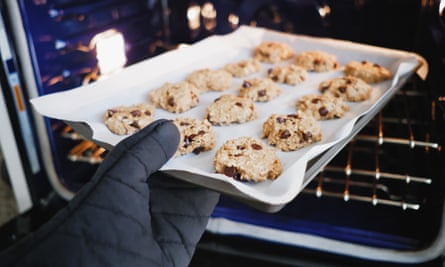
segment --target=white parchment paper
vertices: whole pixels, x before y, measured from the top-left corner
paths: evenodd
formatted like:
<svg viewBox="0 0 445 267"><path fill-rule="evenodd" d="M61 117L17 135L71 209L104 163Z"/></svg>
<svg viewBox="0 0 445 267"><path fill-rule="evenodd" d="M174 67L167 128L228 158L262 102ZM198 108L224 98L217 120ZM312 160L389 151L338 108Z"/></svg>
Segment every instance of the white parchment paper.
<svg viewBox="0 0 445 267"><path fill-rule="evenodd" d="M321 81L343 75L342 69L324 73L310 73L307 80L297 86L281 85L283 93L277 98L267 103L256 103L260 117L257 120L243 124L227 126L214 126L218 140L215 149L197 155L193 154L172 159L161 169L183 179L225 193L270 205L280 205L288 203L301 191L307 162L349 135L357 119L362 115L374 108L384 95L394 93L396 83L400 77L417 71L420 75L425 75L427 66L422 58L415 54L407 52L363 45L345 41L287 34L254 27L243 26L229 35L210 37L191 46L172 51L131 66L116 74L89 85L62 92L39 97L31 100L34 107L42 115L61 120L86 123L93 131L92 139L114 146L126 136L119 136L110 132L102 122L102 116L106 109L119 105L130 105L148 101L148 94L150 90L158 88L166 82L176 82L185 79L192 71L202 68L220 68L227 64L252 57L253 48L262 41L278 41L287 43L298 53L303 51L318 50L336 55L338 61L342 66L353 60L361 61L365 60L377 63L388 68L395 74L392 80L375 84L369 100L357 103L348 103L350 110L344 118L320 122L323 133L322 141L297 151L289 152L276 151L285 169L277 180L258 183L244 183L214 172L213 158L216 151L226 140L242 136L260 137L263 122L272 113L285 114L294 113L296 101L301 95L318 93L318 85ZM234 78L230 90L222 92L210 92L200 95L199 106L180 114L173 114L160 109L156 111L155 119L165 118L170 119L180 116L203 118L206 107L220 95L228 93L236 94L244 79ZM272 65L264 63L262 73L248 77L265 76L267 71Z"/></svg>

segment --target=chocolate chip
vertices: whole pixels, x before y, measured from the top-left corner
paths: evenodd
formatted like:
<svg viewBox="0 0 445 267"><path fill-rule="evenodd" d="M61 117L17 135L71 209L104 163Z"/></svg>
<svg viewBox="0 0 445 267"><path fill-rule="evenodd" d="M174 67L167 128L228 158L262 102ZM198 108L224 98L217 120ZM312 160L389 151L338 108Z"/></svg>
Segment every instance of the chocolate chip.
<svg viewBox="0 0 445 267"><path fill-rule="evenodd" d="M140 126L139 126L137 121L133 121L130 125L132 127L137 128L135 129L140 129Z"/></svg>
<svg viewBox="0 0 445 267"><path fill-rule="evenodd" d="M240 178L240 174L236 168L232 166L228 167L227 165L224 169L224 174L229 177L234 177L232 178L238 179Z"/></svg>
<svg viewBox="0 0 445 267"><path fill-rule="evenodd" d="M187 126L191 124L187 122L180 122L180 126Z"/></svg>
<svg viewBox="0 0 445 267"><path fill-rule="evenodd" d="M287 114L287 117L294 118L298 118L300 117L296 114Z"/></svg>
<svg viewBox="0 0 445 267"><path fill-rule="evenodd" d="M192 140L188 137L190 136L185 136L184 139L184 143L183 147L186 147L190 145Z"/></svg>
<svg viewBox="0 0 445 267"><path fill-rule="evenodd" d="M117 110L113 109L108 109L107 112L107 116L108 118L112 117L116 112L117 114Z"/></svg>
<svg viewBox="0 0 445 267"><path fill-rule="evenodd" d="M241 107L243 107L242 103L238 102L236 102L235 105Z"/></svg>
<svg viewBox="0 0 445 267"><path fill-rule="evenodd" d="M319 103L321 100L318 98L314 98L314 100L313 98L311 102L314 104Z"/></svg>
<svg viewBox="0 0 445 267"><path fill-rule="evenodd" d="M346 86L341 86L338 88L341 93L345 93L347 89Z"/></svg>
<svg viewBox="0 0 445 267"><path fill-rule="evenodd" d="M200 130L198 133L198 135L203 135L207 133L203 130Z"/></svg>
<svg viewBox="0 0 445 267"><path fill-rule="evenodd" d="M170 97L167 102L169 106L173 106L172 107L175 105L175 101L173 97Z"/></svg>
<svg viewBox="0 0 445 267"><path fill-rule="evenodd" d="M281 132L280 137L282 139L286 139L290 137L291 136L291 132L290 134L289 130L285 130Z"/></svg>
<svg viewBox="0 0 445 267"><path fill-rule="evenodd" d="M381 66L379 64L375 63L372 65L377 68L381 68Z"/></svg>
<svg viewBox="0 0 445 267"><path fill-rule="evenodd" d="M258 91L258 96L261 97L266 95L266 90L264 89Z"/></svg>
<svg viewBox="0 0 445 267"><path fill-rule="evenodd" d="M313 62L314 65L320 65L321 64L321 60L317 59L314 59Z"/></svg>
<svg viewBox="0 0 445 267"><path fill-rule="evenodd" d="M140 110L132 110L130 113L132 116L137 117L141 116L142 114Z"/></svg>
<svg viewBox="0 0 445 267"><path fill-rule="evenodd" d="M262 148L262 146L258 144L254 143L252 144L251 145L252 149L257 150L261 150Z"/></svg>
<svg viewBox="0 0 445 267"><path fill-rule="evenodd" d="M250 82L246 81L244 81L242 85L242 87L247 88L251 87L252 85Z"/></svg>
<svg viewBox="0 0 445 267"><path fill-rule="evenodd" d="M323 107L319 108L319 114L322 116L326 116L329 112L327 108L326 107Z"/></svg>
<svg viewBox="0 0 445 267"><path fill-rule="evenodd" d="M329 86L324 86L321 88L321 92L323 93L329 89Z"/></svg>
<svg viewBox="0 0 445 267"><path fill-rule="evenodd" d="M151 112L147 110L147 111L144 112L145 115L150 116L151 116Z"/></svg>
<svg viewBox="0 0 445 267"><path fill-rule="evenodd" d="M286 119L281 117L277 117L276 120L278 123L285 123L286 121Z"/></svg>
<svg viewBox="0 0 445 267"><path fill-rule="evenodd" d="M365 60L361 62L363 65L368 63L367 62L367 60L366 62Z"/></svg>
<svg viewBox="0 0 445 267"><path fill-rule="evenodd" d="M303 133L303 137L304 141L309 141L311 139L312 135L313 134L309 131Z"/></svg>
<svg viewBox="0 0 445 267"><path fill-rule="evenodd" d="M268 74L271 74L273 70L272 68L269 68L267 71Z"/></svg>
<svg viewBox="0 0 445 267"><path fill-rule="evenodd" d="M200 147L195 148L192 152L197 155L201 153L201 152L205 150L205 148L200 146Z"/></svg>
<svg viewBox="0 0 445 267"><path fill-rule="evenodd" d="M243 150L246 148L244 146L240 145L239 145L235 148L238 150Z"/></svg>

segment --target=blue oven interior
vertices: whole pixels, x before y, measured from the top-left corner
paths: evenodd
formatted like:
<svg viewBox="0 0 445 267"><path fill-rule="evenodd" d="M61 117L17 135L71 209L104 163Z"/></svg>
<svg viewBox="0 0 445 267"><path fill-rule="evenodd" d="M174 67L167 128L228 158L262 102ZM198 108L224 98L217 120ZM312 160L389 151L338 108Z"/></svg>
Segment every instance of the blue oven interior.
<svg viewBox="0 0 445 267"><path fill-rule="evenodd" d="M434 13L437 4L426 1L357 1L349 0L323 1L299 0L270 1L264 0L222 1L106 0L96 1L52 0L42 1L20 0L40 96L81 86L91 73L98 72L95 54L89 46L94 35L111 28L122 32L126 41L127 66L169 50L181 43L193 43L211 35L228 33L244 24L307 35L329 37L417 52L424 56L431 66L429 78L425 82L413 76L397 96L351 143L347 145L324 171L320 173L294 201L277 213L272 214L264 213L244 205L231 198L223 197L213 215L244 223L303 233L378 247L403 250L420 249L433 241L439 229L442 213L444 168L441 164L444 159L440 146L443 142L443 106L433 100L443 89L443 78L438 78L444 69L442 60L444 56L443 23ZM47 126L57 173L66 186L75 192L89 179L106 153L103 149L82 139L61 121L47 120ZM394 142L380 144L368 136L378 136L383 126L385 137L393 136L413 140L437 143L439 147L401 145ZM186 13L192 5L216 11L216 17L201 16L199 27L190 28ZM373 179L369 173L358 171L365 169L365 165L371 165L373 170L377 168L383 173L400 172L395 177ZM358 198L345 201L345 185L351 194L372 197L364 201ZM359 173L345 174L345 166L351 166ZM413 115L412 119L400 118L400 113ZM422 178L406 181L406 175ZM321 187L324 197L316 197ZM383 200L376 204L373 199Z"/></svg>

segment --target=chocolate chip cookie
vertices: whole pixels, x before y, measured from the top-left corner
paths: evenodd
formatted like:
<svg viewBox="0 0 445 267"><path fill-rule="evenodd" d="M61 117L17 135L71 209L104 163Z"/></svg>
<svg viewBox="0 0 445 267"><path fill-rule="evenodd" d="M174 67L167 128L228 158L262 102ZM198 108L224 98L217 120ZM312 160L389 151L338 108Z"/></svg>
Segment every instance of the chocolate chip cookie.
<svg viewBox="0 0 445 267"><path fill-rule="evenodd" d="M320 120L326 120L331 119L340 118L344 116L345 112L349 110L348 106L344 103L342 99L328 94L324 94L318 95L314 94L312 95L307 95L300 97L297 101L297 109L308 114L312 115L315 119Z"/></svg>
<svg viewBox="0 0 445 267"><path fill-rule="evenodd" d="M149 98L152 103L156 106L173 113L181 113L186 111L194 107L198 104L199 100L199 91L194 84L184 81L174 83L166 83L161 87L150 92Z"/></svg>
<svg viewBox="0 0 445 267"><path fill-rule="evenodd" d="M231 63L224 66L224 68L227 72L231 73L233 77L245 77L261 71L262 66L259 60L253 58L251 59L242 60L240 61L235 63Z"/></svg>
<svg viewBox="0 0 445 267"><path fill-rule="evenodd" d="M357 77L363 80L368 83L375 83L392 78L392 74L390 70L378 64L367 61L360 61L362 62L354 61L350 61L345 67L344 72L345 74Z"/></svg>
<svg viewBox="0 0 445 267"><path fill-rule="evenodd" d="M201 93L209 91L223 91L229 89L231 84L232 79L232 75L227 71L222 69L216 70L205 68L206 69L201 69L194 71L187 77L187 81L193 84L198 88Z"/></svg>
<svg viewBox="0 0 445 267"><path fill-rule="evenodd" d="M216 125L228 125L234 123L242 123L250 121L256 119L258 115L255 104L254 104L253 100L229 94L225 94L214 100L214 102L207 107L205 117L211 124Z"/></svg>
<svg viewBox="0 0 445 267"><path fill-rule="evenodd" d="M210 150L214 148L216 141L216 135L213 129L211 124L206 120L199 120L192 118L182 117L178 117L173 120L173 122L177 127L180 133L180 142L176 151L175 156L180 156L191 153L198 154L204 151Z"/></svg>
<svg viewBox="0 0 445 267"><path fill-rule="evenodd" d="M299 66L292 64L289 65L285 66L275 66L275 67L268 70L268 77L275 82L288 84L293 85L299 84L307 79L307 70Z"/></svg>
<svg viewBox="0 0 445 267"><path fill-rule="evenodd" d="M284 151L293 151L319 141L322 139L322 131L320 125L314 117L298 111L296 114L289 114L285 115L275 114L270 115L268 119L264 122L262 132L262 138L267 138L268 143Z"/></svg>
<svg viewBox="0 0 445 267"><path fill-rule="evenodd" d="M293 49L287 44L282 42L272 41L264 41L257 46L254 51L254 58L255 58L262 62L269 63L276 63L285 60L290 59L294 54Z"/></svg>
<svg viewBox="0 0 445 267"><path fill-rule="evenodd" d="M217 173L225 174L227 176L242 181L259 182L276 179L282 173L282 166L280 161L275 152L274 148L270 147L261 140L250 137L239 137L239 138L226 141L217 151L214 158L214 166Z"/></svg>
<svg viewBox="0 0 445 267"><path fill-rule="evenodd" d="M363 101L369 98L371 94L372 90L372 86L367 83L361 79L353 76L343 76L341 77L337 77L330 80L321 82L319 85L319 90L323 93L328 93L341 98L346 101L356 102Z"/></svg>
<svg viewBox="0 0 445 267"><path fill-rule="evenodd" d="M255 77L255 78L244 80L239 91L239 96L241 97L248 98L254 101L261 102L266 102L271 100L277 97L282 93L282 89L273 81L267 78L263 78Z"/></svg>
<svg viewBox="0 0 445 267"><path fill-rule="evenodd" d="M336 56L331 54L320 51L306 51L296 55L294 63L299 66L302 67L308 71L317 72L325 72L335 70L339 65L337 61Z"/></svg>
<svg viewBox="0 0 445 267"><path fill-rule="evenodd" d="M111 108L106 111L103 116L103 120L108 129L112 132L119 135L128 135L136 132L143 128L152 122L155 114L155 107L149 104L136 104L138 105L124 106L119 106Z"/></svg>

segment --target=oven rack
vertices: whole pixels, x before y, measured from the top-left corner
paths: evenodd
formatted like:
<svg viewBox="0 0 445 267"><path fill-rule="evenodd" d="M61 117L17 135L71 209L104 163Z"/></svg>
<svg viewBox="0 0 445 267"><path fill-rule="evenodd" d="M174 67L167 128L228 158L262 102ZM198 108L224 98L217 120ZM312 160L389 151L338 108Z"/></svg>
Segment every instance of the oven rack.
<svg viewBox="0 0 445 267"><path fill-rule="evenodd" d="M85 138L80 134L70 127L71 126L66 125L61 131L60 136L63 138L74 141L73 147L68 151L67 156L68 159L73 162L82 162L92 164L100 164L103 160L106 153L106 149Z"/></svg>
<svg viewBox="0 0 445 267"><path fill-rule="evenodd" d="M305 194L314 195L318 198L324 197L342 199L346 202L351 201L356 201L369 203L374 206L382 205L398 207L404 210L420 210L426 198L422 194L422 188L434 186L433 175L424 169L422 173L413 174L408 164L402 158L396 167L386 171L382 170L382 155L388 154L388 146L397 151L405 151L405 155L413 152L415 160L425 159L443 151L435 126L436 120L436 109L440 102L440 98L430 101L426 90L416 88L417 83L411 81L395 95L393 100L383 109L355 136L348 143L338 157L343 157L341 162L334 160L323 168L307 186L301 192ZM353 160L361 159L365 153L369 154L364 158L369 162L366 166L354 164ZM405 190L396 189L397 193L391 193L395 187L411 187ZM398 114L394 114L394 107L404 110ZM412 115L422 113L418 111L427 111L418 117ZM394 130L394 128L403 128L403 130ZM408 196L404 195L406 190Z"/></svg>

